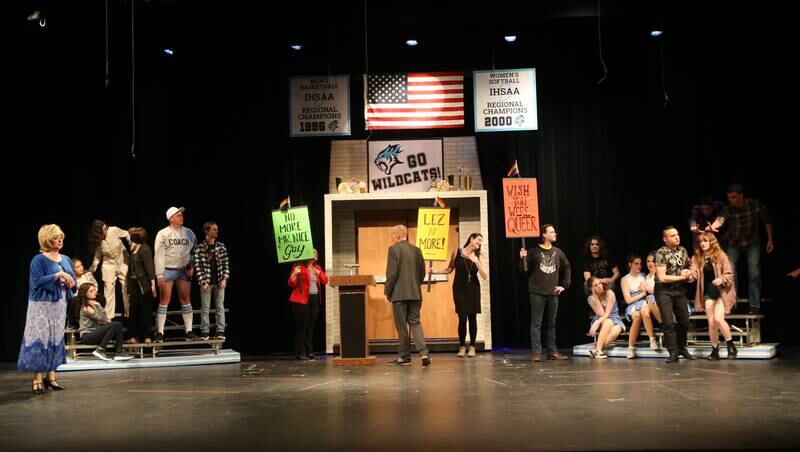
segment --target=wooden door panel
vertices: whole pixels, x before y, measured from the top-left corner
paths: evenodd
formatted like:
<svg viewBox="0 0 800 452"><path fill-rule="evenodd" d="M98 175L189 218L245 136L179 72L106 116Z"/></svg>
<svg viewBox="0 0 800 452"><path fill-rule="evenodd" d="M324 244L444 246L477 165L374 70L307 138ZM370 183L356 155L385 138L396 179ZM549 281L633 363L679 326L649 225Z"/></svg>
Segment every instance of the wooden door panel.
<svg viewBox="0 0 800 452"><path fill-rule="evenodd" d="M388 249L391 243L390 233L393 226L397 224L405 224L409 231L409 241L415 244L417 210L386 210L384 211L364 211L356 213L357 243L357 256L360 274L385 275L386 264ZM452 273L447 283L436 283L431 285L431 291L427 292L427 284L422 286L423 300L421 314L421 321L426 338L450 338L457 337L457 316L454 309L452 294ZM385 302L383 292L385 286L381 284L367 289L367 339L397 339L391 306ZM458 242L458 217L457 212L454 208L451 212L450 237L448 243L449 255L460 246ZM434 269L446 268L447 262L434 262Z"/></svg>

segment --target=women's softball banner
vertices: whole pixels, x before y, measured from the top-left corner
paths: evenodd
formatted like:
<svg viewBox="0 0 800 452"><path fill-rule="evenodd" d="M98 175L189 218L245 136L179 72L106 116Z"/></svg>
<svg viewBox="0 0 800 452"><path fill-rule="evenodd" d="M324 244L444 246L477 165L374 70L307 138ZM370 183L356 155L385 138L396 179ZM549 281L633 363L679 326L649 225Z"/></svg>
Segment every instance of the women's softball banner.
<svg viewBox="0 0 800 452"><path fill-rule="evenodd" d="M348 75L296 77L290 78L290 136L294 137L313 136L351 136L349 88L350 84L350 79Z"/></svg>
<svg viewBox="0 0 800 452"><path fill-rule="evenodd" d="M537 110L535 69L518 69L483 71L473 71L475 114L475 132L534 130L538 130L538 117Z"/></svg>

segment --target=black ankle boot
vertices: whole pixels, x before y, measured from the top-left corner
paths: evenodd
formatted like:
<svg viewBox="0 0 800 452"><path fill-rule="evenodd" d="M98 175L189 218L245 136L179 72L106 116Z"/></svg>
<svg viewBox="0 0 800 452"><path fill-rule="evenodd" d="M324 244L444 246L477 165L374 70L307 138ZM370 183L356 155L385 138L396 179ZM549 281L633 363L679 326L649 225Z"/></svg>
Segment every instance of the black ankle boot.
<svg viewBox="0 0 800 452"><path fill-rule="evenodd" d="M736 359L738 352L733 340L726 341L727 345L727 358L730 359Z"/></svg>
<svg viewBox="0 0 800 452"><path fill-rule="evenodd" d="M706 358L709 360L718 360L720 359L719 352L719 345L715 346L712 346L712 350L711 354Z"/></svg>

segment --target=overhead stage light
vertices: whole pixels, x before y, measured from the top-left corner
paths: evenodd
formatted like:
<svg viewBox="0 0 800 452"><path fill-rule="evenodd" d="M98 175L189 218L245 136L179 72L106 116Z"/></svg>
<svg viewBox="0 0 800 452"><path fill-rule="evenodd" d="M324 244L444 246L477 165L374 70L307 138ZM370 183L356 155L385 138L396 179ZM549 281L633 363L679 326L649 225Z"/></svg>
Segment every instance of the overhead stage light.
<svg viewBox="0 0 800 452"><path fill-rule="evenodd" d="M415 39L408 39L407 41L406 39L406 44L409 46L413 47L418 45L418 41Z"/></svg>
<svg viewBox="0 0 800 452"><path fill-rule="evenodd" d="M46 25L46 20L45 18L39 10L33 10L26 18L28 22L34 22L38 21L40 27L45 27Z"/></svg>
<svg viewBox="0 0 800 452"><path fill-rule="evenodd" d="M661 30L652 30L650 33L651 37L658 37L662 35L663 33L663 31Z"/></svg>
<svg viewBox="0 0 800 452"><path fill-rule="evenodd" d="M505 35L504 38L505 41L511 43L516 41L517 37L516 35Z"/></svg>
<svg viewBox="0 0 800 452"><path fill-rule="evenodd" d="M300 44L294 44L290 45L290 48L296 51L300 51L302 49L302 45Z"/></svg>

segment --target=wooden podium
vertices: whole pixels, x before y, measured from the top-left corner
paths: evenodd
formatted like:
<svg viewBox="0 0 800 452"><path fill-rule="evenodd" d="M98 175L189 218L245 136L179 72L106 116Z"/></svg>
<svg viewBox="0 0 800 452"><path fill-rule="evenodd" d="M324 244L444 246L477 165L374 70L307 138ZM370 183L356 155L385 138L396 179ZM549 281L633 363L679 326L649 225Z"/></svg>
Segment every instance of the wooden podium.
<svg viewBox="0 0 800 452"><path fill-rule="evenodd" d="M366 323L366 298L367 286L375 286L375 278L371 275L353 275L351 276L330 276L328 285L339 289L340 356L333 360L334 365L356 365L375 364L375 356L369 356Z"/></svg>

